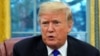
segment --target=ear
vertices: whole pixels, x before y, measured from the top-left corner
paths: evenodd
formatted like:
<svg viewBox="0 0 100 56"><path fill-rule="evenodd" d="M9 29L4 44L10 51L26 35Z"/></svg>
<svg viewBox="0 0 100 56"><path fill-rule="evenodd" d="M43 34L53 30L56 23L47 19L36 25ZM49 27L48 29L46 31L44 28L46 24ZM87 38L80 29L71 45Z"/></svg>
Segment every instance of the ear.
<svg viewBox="0 0 100 56"><path fill-rule="evenodd" d="M68 23L68 31L69 33L72 29L73 25L73 20L69 20Z"/></svg>

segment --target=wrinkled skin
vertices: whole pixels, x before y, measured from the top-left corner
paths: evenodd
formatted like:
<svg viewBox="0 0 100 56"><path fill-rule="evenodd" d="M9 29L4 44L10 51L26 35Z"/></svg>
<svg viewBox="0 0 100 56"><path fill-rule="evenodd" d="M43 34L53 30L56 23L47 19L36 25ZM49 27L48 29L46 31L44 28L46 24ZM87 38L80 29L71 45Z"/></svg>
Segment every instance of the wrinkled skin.
<svg viewBox="0 0 100 56"><path fill-rule="evenodd" d="M65 12L60 13L62 12L53 13L55 12L49 12L47 13L43 13L40 17L40 22L42 37L42 39L45 44L51 48L55 49L59 48L64 44L67 39L67 35L70 31L71 30L71 26L69 25L72 25L68 23L67 17Z"/></svg>

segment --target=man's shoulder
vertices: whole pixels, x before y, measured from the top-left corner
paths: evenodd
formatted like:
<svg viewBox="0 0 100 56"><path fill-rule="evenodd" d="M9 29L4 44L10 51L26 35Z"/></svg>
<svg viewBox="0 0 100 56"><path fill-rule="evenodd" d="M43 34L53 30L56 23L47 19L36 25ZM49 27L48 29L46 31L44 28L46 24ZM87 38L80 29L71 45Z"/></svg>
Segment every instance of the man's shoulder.
<svg viewBox="0 0 100 56"><path fill-rule="evenodd" d="M84 41L82 41L71 36L69 36L68 40L69 44L71 44L77 46L81 46L82 47L83 46L89 48L87 47L91 47L95 48L93 46L88 43Z"/></svg>
<svg viewBox="0 0 100 56"><path fill-rule="evenodd" d="M36 36L28 37L16 43L15 46L30 46L32 43L34 45L41 41L42 41L41 35Z"/></svg>
<svg viewBox="0 0 100 56"><path fill-rule="evenodd" d="M77 39L71 36L70 35L68 39L70 39L68 41L69 45L74 46L75 50L80 50L81 53L81 51L92 52L90 53L94 52L97 52L98 50L93 46L88 43L85 42Z"/></svg>

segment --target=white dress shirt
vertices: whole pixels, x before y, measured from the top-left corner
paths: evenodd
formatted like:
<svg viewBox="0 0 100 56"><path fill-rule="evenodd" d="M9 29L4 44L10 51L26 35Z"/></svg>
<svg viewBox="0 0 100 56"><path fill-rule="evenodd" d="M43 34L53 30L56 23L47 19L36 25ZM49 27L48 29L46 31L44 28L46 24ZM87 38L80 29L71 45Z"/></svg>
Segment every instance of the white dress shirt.
<svg viewBox="0 0 100 56"><path fill-rule="evenodd" d="M60 48L57 50L61 53L57 56L67 56L67 49L68 45L67 40L66 40L65 44ZM51 48L47 46L48 56L53 56L52 51L53 53L53 49L51 49Z"/></svg>

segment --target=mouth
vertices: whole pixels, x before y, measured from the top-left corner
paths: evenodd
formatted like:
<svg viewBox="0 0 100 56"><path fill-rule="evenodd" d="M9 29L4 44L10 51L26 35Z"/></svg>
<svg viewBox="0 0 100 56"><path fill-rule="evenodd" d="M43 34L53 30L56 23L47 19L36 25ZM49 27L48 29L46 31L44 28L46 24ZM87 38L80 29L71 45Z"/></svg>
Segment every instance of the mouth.
<svg viewBox="0 0 100 56"><path fill-rule="evenodd" d="M54 36L48 36L49 39L52 40L54 39Z"/></svg>

